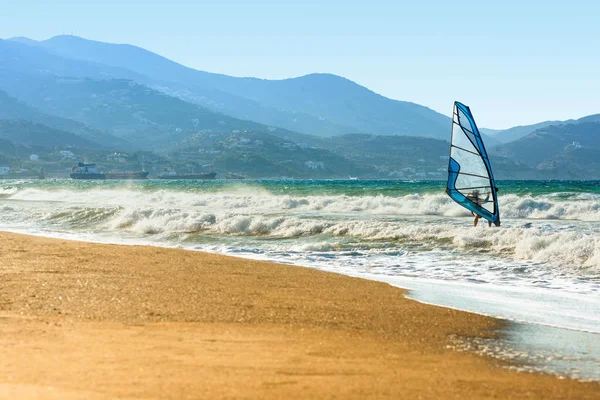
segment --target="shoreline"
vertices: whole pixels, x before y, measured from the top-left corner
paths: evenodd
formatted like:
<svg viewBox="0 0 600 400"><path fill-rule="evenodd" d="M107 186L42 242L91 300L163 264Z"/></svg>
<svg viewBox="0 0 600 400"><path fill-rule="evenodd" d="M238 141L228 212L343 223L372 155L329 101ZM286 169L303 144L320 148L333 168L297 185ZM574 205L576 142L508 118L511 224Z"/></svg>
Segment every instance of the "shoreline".
<svg viewBox="0 0 600 400"><path fill-rule="evenodd" d="M405 291L389 284L320 271L315 269L163 247L110 245L1 232L0 269L3 283L0 287L0 345L7 357L0 361L0 371L6 380L0 383L0 394L16 393L18 397L52 396L52 390L60 392L56 397L153 397L194 398L201 394L212 397L279 398L283 396L341 398L420 396L427 398L513 398L594 398L600 391L600 384L558 379L552 376L520 373L501 368L506 363L449 349L451 337L494 338L502 324L500 320L406 299Z"/></svg>
<svg viewBox="0 0 600 400"><path fill-rule="evenodd" d="M313 266L308 266L304 264L274 259L220 252L168 244L161 242L147 242L127 239L118 244L115 237L105 240L94 238L81 239L79 235L62 234L52 235L45 233L35 233L24 231L1 228L0 232L36 237L104 245L155 247L165 249L188 251L262 262L300 267L366 280L385 283L405 291L405 296L410 299L426 305L441 307L506 321L515 324L535 325L547 328L561 329L578 332L596 334L600 335L600 325L594 324L594 328L580 326L574 327L541 320L534 320L507 315L500 315L474 307L467 307L463 305L457 305L447 301L435 301L429 300L422 287L428 285L444 286L444 293L455 286L459 287L470 286L464 282L452 282L441 280L412 277L382 275L348 270L339 270L331 267ZM510 292L530 293L533 289L510 288ZM491 289L507 289L492 285ZM456 292L460 289L452 289ZM478 301L475 297L472 301Z"/></svg>
<svg viewBox="0 0 600 400"><path fill-rule="evenodd" d="M443 292L447 292L451 288L454 295L460 291L461 287L470 286L464 282L458 283L436 280L431 282L427 280L417 278L393 277L384 276L383 278L366 273L365 274L357 273L353 274L349 273L344 273L345 275L369 280L387 283L391 285L408 291L406 297L423 304L443 307L459 311L473 313L479 315L506 321L513 324L519 324L537 326L554 329L558 329L591 334L600 335L600 325L594 321L593 327L573 326L568 326L541 320L534 321L529 319L506 315L499 315L472 305L468 307L460 303L445 301L444 303L437 301L429 300L429 296L425 293L423 287L427 284L433 284L439 287L443 286ZM528 287L528 290L512 290L513 293L533 293L534 296L540 296L542 292L537 292ZM477 297L463 299L463 302L470 300L477 301ZM485 288L493 290L499 287L491 285ZM549 308L546 312L552 312ZM324 270L328 272L334 271Z"/></svg>

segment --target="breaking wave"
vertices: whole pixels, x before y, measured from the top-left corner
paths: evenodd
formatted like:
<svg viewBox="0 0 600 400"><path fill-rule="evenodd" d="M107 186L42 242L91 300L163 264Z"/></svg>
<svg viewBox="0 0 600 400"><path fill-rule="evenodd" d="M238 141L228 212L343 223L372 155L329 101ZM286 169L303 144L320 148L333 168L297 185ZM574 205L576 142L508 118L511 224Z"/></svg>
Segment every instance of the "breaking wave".
<svg viewBox="0 0 600 400"><path fill-rule="evenodd" d="M125 188L80 191L67 189L51 190L28 188L21 190L5 189L1 194L10 201L10 218L37 224L42 223L64 229L82 229L99 232L124 232L141 237L154 234L168 239L173 235L208 234L212 235L285 239L323 236L325 244L328 237L357 239L367 245L374 241L422 249L461 249L468 252L486 252L523 260L564 265L574 269L600 270L600 228L594 222L600 221L600 195L587 193L558 193L535 196L508 194L499 197L504 227L497 229L467 229L472 220L460 219L471 215L443 194L417 193L395 197L379 195L369 196L319 195L307 196L275 195L259 188L242 188L214 193L192 193L168 190L144 191ZM523 225L530 219L534 226ZM569 221L580 221L571 226Z"/></svg>
<svg viewBox="0 0 600 400"><path fill-rule="evenodd" d="M276 212L312 212L349 214L392 215L421 215L464 216L470 214L443 194L421 194L417 193L394 197L381 195L367 196L304 196L274 195L264 190L252 189L213 193L191 193L160 190L152 192L118 189L113 190L97 189L87 191L26 189L18 191L13 188L0 189L0 195L13 200L86 204L102 207L111 206L160 208L193 210L201 208L220 211L240 212L250 214ZM588 193L560 193L537 196L509 194L498 197L503 218L526 219L545 219L595 221L600 221L600 195Z"/></svg>

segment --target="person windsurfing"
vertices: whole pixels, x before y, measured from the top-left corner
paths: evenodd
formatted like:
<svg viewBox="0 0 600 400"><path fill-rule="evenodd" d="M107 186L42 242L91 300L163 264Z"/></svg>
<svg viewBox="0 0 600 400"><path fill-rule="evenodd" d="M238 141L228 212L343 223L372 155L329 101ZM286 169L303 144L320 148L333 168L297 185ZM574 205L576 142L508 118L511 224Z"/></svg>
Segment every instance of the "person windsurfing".
<svg viewBox="0 0 600 400"><path fill-rule="evenodd" d="M489 201L490 194L488 193L485 199L481 199L479 190L476 189L465 197L479 206L481 206ZM474 227L477 227L479 219L481 218L481 216L471 211L471 213L474 217ZM488 227L491 227L492 223L488 219Z"/></svg>
<svg viewBox="0 0 600 400"><path fill-rule="evenodd" d="M452 135L450 145L450 152L446 193L457 203L470 211L475 218L474 227L478 224L480 218L486 219L489 225L500 226L500 216L497 193L497 188L494 180L490 161L481 136L469 107L457 101L454 105L452 124Z"/></svg>

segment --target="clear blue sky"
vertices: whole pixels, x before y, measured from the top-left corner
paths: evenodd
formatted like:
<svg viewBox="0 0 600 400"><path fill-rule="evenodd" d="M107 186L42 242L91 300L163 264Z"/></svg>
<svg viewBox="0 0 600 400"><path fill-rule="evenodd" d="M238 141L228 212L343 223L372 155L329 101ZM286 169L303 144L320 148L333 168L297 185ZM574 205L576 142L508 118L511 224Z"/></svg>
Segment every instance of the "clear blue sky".
<svg viewBox="0 0 600 400"><path fill-rule="evenodd" d="M223 0L204 1L62 0L0 0L0 37L25 36L39 40L60 34L72 34L95 40L138 45L196 69L238 76L251 76L274 79L293 77L315 72L327 72L341 75L388 97L422 104L448 115L455 99L470 105L480 127L501 128L553 119L575 118L600 112L600 1L515 1L419 1L411 2L374 0L355 2L351 0L245 1Z"/></svg>

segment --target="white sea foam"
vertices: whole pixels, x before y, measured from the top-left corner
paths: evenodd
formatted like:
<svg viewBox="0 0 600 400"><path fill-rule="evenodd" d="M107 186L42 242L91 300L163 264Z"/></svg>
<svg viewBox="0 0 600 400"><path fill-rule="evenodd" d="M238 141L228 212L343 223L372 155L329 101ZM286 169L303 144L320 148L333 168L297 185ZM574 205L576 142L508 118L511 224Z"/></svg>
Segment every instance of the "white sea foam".
<svg viewBox="0 0 600 400"><path fill-rule="evenodd" d="M245 210L249 213L281 212L288 211L308 212L313 211L336 213L356 213L378 215L426 215L457 216L468 215L467 211L457 205L445 194L412 194L395 197L379 195L373 196L317 196L297 197L285 195L273 195L259 188L231 190L215 193L191 193L163 190L148 192L123 189L95 189L85 192L70 190L53 190L27 189L15 192L14 188L0 189L5 194L16 200L96 204L101 206L112 205L130 206L139 205L148 205L159 208L183 208L204 207L214 210ZM554 194L539 196L507 194L498 199L505 218L560 219L567 219L587 221L600 221L600 195L592 194L577 194L564 199Z"/></svg>
<svg viewBox="0 0 600 400"><path fill-rule="evenodd" d="M568 200L562 199L553 194L533 198L531 195L518 196L513 194L510 194L505 196L501 197L501 205L504 216L511 218L555 219L567 219L587 221L600 221L600 196L592 194L580 194L569 197Z"/></svg>
<svg viewBox="0 0 600 400"><path fill-rule="evenodd" d="M3 197L7 197L12 195L18 192L18 188L10 186L6 186L8 187L0 187L0 198Z"/></svg>
<svg viewBox="0 0 600 400"><path fill-rule="evenodd" d="M566 229L557 222L564 220L600 221L600 196L592 194L559 195L553 194L534 197L510 194L499 197L506 227L498 229L465 229L470 222L456 217L469 216L467 212L443 194L412 194L396 197L378 195L374 196L315 196L297 197L286 195L273 195L259 188L240 188L214 193L191 193L162 190L151 192L128 189L95 189L83 192L65 189L57 190L30 189L10 192L9 197L13 209L23 202L22 219L29 219L31 223L46 221L73 227L81 225L97 231L125 231L135 235L161 235L165 237L175 233L205 233L218 235L285 238L299 238L319 235L354 238L366 241L385 241L403 246L418 245L425 248L456 248L474 252L484 251L518 259L562 265L574 269L600 270L600 228L597 224L586 230L580 227ZM531 218L550 220L529 229L521 228L518 219Z"/></svg>

